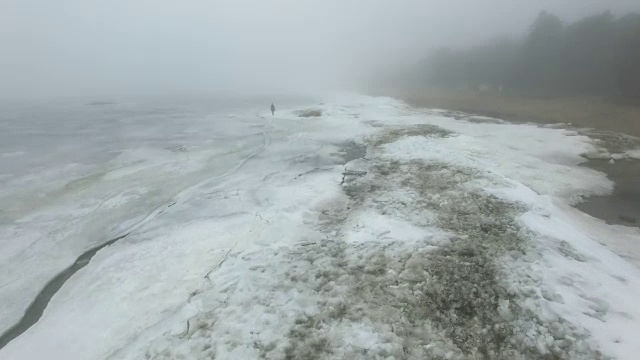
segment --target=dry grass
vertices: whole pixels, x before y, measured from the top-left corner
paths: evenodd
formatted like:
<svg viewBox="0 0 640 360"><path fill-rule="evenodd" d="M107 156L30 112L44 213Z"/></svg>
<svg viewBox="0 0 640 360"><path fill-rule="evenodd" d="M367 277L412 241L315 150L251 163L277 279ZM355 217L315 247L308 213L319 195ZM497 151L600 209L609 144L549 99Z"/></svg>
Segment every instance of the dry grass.
<svg viewBox="0 0 640 360"><path fill-rule="evenodd" d="M441 108L461 111L496 117L513 121L528 121L546 124L551 123L571 123L576 126L587 127L618 132L640 137L640 105L618 104L601 97L528 97L508 94L482 93L470 91L411 90L390 90L383 93L403 100L414 106Z"/></svg>

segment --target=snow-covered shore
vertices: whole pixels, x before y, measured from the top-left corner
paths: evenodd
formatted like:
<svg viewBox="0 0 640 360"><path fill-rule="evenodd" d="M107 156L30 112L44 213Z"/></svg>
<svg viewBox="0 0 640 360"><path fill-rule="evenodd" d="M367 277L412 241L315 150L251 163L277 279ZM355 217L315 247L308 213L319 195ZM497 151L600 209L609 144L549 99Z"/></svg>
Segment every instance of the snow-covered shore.
<svg viewBox="0 0 640 360"><path fill-rule="evenodd" d="M602 152L600 144L573 131L547 127L452 119L445 111L415 109L393 99L342 94L314 107L322 116L299 117L300 108L248 117L233 115L251 141L237 141L237 152L222 158L204 145L197 149L184 149L158 166L194 166L187 175L153 182L155 166L138 167L140 160L100 177L101 186L88 187L82 199L102 198L101 206L112 201L134 202L145 194L102 197L107 188L127 192L133 180L150 193L162 187L181 190L158 196L155 215L145 218L134 205L122 217L136 213L138 221L99 218L106 228L121 220L120 231L135 227L130 236L100 251L53 296L40 321L0 351L1 359L194 359L203 358L236 359L303 359L476 358L537 359L552 355L559 359L632 358L640 351L640 307L634 301L640 294L640 230L608 225L570 207L585 196L607 194L614 187L604 174L580 166L583 154ZM9 234L34 228L19 223L50 225L57 206L78 201L61 195L59 202L3 228L3 243L11 244ZM3 258L5 270L25 256L39 257L47 248L31 254L26 246ZM22 305L32 296L4 286L2 294ZM19 278L18 272L3 271L3 284ZM15 319L16 309L5 307L2 319ZM136 153L145 161L167 157ZM176 157L193 156L186 163Z"/></svg>

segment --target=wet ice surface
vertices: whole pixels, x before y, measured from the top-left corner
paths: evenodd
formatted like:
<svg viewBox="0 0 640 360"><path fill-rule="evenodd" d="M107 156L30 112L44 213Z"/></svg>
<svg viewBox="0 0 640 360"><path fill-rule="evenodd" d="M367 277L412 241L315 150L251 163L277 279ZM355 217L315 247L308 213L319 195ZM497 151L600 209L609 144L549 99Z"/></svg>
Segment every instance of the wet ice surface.
<svg viewBox="0 0 640 360"><path fill-rule="evenodd" d="M256 103L245 99L200 99L164 101L160 98L96 105L80 100L68 100L60 102L4 105L0 124L0 174L0 247L0 332L14 324L45 284L87 250L125 233L167 204L175 196L199 182L222 175L231 170L243 159L264 146L264 120L257 116Z"/></svg>
<svg viewBox="0 0 640 360"><path fill-rule="evenodd" d="M633 358L640 349L635 339L640 332L640 310L632 300L640 295L640 274L637 267L640 235L636 229L609 226L570 207L585 196L609 193L614 186L604 174L580 166L581 154L597 152L600 146L589 138L567 130L472 119L457 121L443 112L411 109L391 99L341 96L312 107L292 107L271 117L265 110L251 116L234 115L218 139L235 152L220 154L218 144L207 143L212 122L190 118L184 122L204 144L187 146L172 156L141 156L161 163L140 167L140 154L124 166L99 176L100 186L81 183L81 191L60 195L35 212L49 214L28 221L8 218L6 229L32 230L38 222L55 224L54 214L65 200L74 205L91 196L105 198L106 189L145 187L138 208L134 200L109 200L128 210L109 217L83 215L82 222L96 234L116 233L137 223L124 220L132 214L151 213L129 237L98 252L88 265L73 276L52 299L39 322L0 351L0 358L27 359L43 357L95 359L260 359L393 359L414 358L455 359L564 359ZM25 251L6 258L15 263L27 254L35 259L42 254ZM311 108L322 111L318 117L298 117L299 111ZM26 297L2 288L4 298L18 299ZM7 280L20 282L20 276L2 271ZM186 153L191 160L177 160Z"/></svg>

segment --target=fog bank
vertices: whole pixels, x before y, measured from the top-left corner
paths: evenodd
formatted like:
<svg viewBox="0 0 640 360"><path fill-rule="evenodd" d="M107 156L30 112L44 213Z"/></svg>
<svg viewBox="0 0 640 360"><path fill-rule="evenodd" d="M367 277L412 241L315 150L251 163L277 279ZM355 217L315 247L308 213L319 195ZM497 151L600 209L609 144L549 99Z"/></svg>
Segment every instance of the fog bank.
<svg viewBox="0 0 640 360"><path fill-rule="evenodd" d="M522 0L463 1L456 2L408 0L397 2L377 0L320 1L302 0L242 0L238 1L188 0L179 2L168 0L69 0L61 1L39 0L3 0L0 6L0 42L3 50L0 59L0 97L190 92L296 92L351 87L362 79L392 66L414 62L434 47L468 45L505 33L522 34L540 10L545 9L569 20L607 9L619 13L640 8L637 0L567 0L560 2L549 0L533 2Z"/></svg>

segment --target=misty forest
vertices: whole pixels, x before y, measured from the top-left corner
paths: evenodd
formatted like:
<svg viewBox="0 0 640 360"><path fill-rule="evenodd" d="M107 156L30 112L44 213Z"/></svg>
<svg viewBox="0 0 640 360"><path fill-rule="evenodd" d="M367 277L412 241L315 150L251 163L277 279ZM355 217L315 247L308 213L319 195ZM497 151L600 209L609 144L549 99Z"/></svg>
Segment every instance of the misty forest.
<svg viewBox="0 0 640 360"><path fill-rule="evenodd" d="M640 98L640 14L633 13L617 16L608 11L573 22L568 22L549 12L542 11L531 25L527 34L523 38L502 37L478 46L460 49L441 48L407 74L413 81L413 86L433 86L454 89L478 89L504 91L550 96L567 94L598 95L614 97Z"/></svg>

